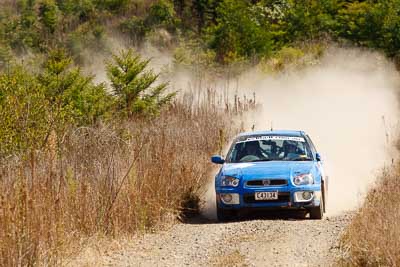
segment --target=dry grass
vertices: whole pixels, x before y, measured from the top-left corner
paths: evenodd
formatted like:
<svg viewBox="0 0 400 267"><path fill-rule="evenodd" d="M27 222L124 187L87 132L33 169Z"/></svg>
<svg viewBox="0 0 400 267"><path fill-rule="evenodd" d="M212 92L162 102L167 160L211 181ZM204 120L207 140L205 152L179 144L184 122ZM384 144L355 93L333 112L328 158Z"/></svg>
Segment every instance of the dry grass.
<svg viewBox="0 0 400 267"><path fill-rule="evenodd" d="M355 266L400 266L400 169L400 165L398 165L383 171L376 186L370 190L362 207L356 215L342 238L342 248L345 253L343 261L341 264Z"/></svg>
<svg viewBox="0 0 400 267"><path fill-rule="evenodd" d="M239 111L228 105L222 110L217 108L218 102L211 100L194 105L190 93L156 118L150 121L139 120L89 128L72 129L64 134L60 140L51 137L48 147L41 151L33 151L26 155L7 159L0 162L0 266L53 265L63 264L62 260L68 260L72 248L78 240L100 234L111 238L148 230L169 218L181 218L196 211L198 204L198 192L207 179L209 167L209 156L222 148L226 141L233 133L232 110Z"/></svg>

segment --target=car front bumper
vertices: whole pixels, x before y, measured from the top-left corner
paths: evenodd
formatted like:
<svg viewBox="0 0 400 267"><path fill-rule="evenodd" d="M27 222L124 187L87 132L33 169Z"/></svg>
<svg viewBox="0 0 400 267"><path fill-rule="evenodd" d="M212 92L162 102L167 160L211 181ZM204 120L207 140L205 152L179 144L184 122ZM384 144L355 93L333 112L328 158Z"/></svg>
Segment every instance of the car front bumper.
<svg viewBox="0 0 400 267"><path fill-rule="evenodd" d="M230 209L257 208L271 208L275 209L284 208L295 209L310 208L320 206L321 196L322 198L320 185L306 185L308 186L286 187L280 187L256 188L258 189L250 188L224 188L222 187L216 188L216 194L217 204L219 208ZM256 192L278 192L278 200L255 200L254 196ZM221 194L238 194L238 203L232 204L228 204L221 200ZM313 197L308 201L296 201L295 194L297 192L305 192L303 191L313 192Z"/></svg>

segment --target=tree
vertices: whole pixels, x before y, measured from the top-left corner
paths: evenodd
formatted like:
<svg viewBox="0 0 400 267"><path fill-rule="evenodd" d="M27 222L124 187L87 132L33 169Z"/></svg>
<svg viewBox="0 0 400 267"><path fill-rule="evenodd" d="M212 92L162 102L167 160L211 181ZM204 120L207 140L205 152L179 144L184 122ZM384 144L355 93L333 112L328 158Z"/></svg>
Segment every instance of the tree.
<svg viewBox="0 0 400 267"><path fill-rule="evenodd" d="M228 63L237 59L249 57L266 55L272 51L273 45L271 39L271 34L268 29L268 25L266 21L251 4L244 0L224 0L217 9L217 25L209 27L208 31L210 38L210 47L216 51L218 62Z"/></svg>
<svg viewBox="0 0 400 267"><path fill-rule="evenodd" d="M54 33L57 27L58 20L58 16L57 15L58 9L56 3L52 0L44 0L40 3L39 8L39 18L44 27L52 34Z"/></svg>
<svg viewBox="0 0 400 267"><path fill-rule="evenodd" d="M51 108L51 115L52 125L59 131L61 131L70 124L81 125L90 124L95 122L109 111L113 103L113 97L107 93L104 84L96 85L93 82L93 77L83 75L80 69L72 66L72 62L71 58L67 56L64 50L57 49L50 52L48 59L44 64L42 73L38 77L38 82L44 87L46 99L49 101Z"/></svg>
<svg viewBox="0 0 400 267"><path fill-rule="evenodd" d="M154 73L153 70L146 70L150 61L151 60L141 60L140 56L130 49L131 50L123 51L118 55L113 55L113 60L107 63L107 74L111 82L114 93L118 99L120 107L126 115L130 118L134 115L155 115L159 113L162 106L170 102L176 94L173 93L164 94L167 88L168 83L160 83L155 85L159 75Z"/></svg>
<svg viewBox="0 0 400 267"><path fill-rule="evenodd" d="M337 31L337 33L340 37L345 38L354 42L357 44L372 47L376 44L380 44L382 42L381 37L381 26L384 19L384 14L379 14L381 13L380 9L374 8L374 5L368 2L354 2L352 3L347 3L344 8L340 10L337 18L339 23L340 27Z"/></svg>

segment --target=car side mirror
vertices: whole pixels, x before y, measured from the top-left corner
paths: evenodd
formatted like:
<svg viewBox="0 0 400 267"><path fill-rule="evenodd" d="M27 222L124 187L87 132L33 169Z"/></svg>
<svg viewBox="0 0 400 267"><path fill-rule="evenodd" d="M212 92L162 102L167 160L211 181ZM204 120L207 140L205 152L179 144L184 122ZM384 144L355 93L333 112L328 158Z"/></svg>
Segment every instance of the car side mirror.
<svg viewBox="0 0 400 267"><path fill-rule="evenodd" d="M316 160L318 161L322 161L322 158L320 154L318 153L316 153Z"/></svg>
<svg viewBox="0 0 400 267"><path fill-rule="evenodd" d="M211 157L211 162L215 163L216 164L222 164L226 161L219 155L215 155Z"/></svg>

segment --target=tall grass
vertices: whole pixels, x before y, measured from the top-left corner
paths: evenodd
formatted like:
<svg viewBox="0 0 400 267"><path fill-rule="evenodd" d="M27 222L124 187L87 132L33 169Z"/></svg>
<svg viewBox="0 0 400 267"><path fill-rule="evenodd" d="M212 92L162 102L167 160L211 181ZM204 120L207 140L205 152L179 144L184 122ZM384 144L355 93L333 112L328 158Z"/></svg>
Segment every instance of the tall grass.
<svg viewBox="0 0 400 267"><path fill-rule="evenodd" d="M389 169L385 169L380 176L376 186L370 190L362 207L355 216L342 238L342 248L345 254L342 265L361 266L400 266L400 169L400 163Z"/></svg>
<svg viewBox="0 0 400 267"><path fill-rule="evenodd" d="M45 149L5 159L0 162L0 266L57 265L67 258L66 252L77 239L101 233L112 237L149 229L168 218L182 218L191 212L195 212L198 206L198 193L208 176L209 164L209 156L213 153L218 152L235 130L232 120L234 115L255 103L253 102L221 105L210 91L205 100L193 105L193 94L186 95L167 109L158 117L151 120L139 119L100 125L88 128L70 128L58 143L51 136Z"/></svg>

